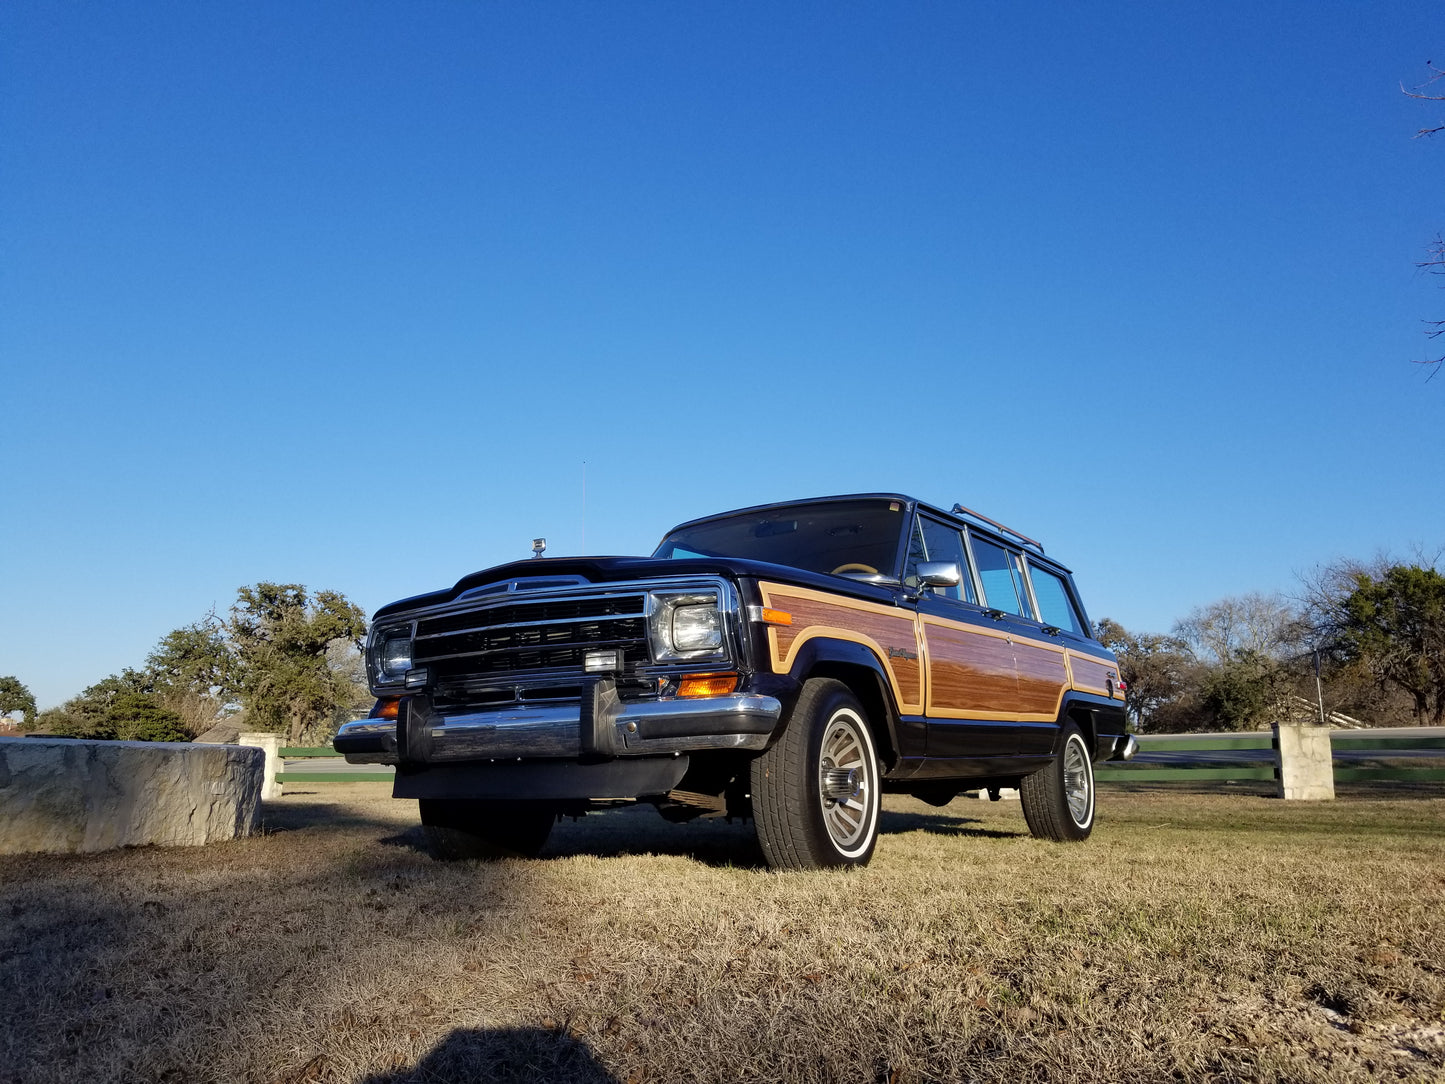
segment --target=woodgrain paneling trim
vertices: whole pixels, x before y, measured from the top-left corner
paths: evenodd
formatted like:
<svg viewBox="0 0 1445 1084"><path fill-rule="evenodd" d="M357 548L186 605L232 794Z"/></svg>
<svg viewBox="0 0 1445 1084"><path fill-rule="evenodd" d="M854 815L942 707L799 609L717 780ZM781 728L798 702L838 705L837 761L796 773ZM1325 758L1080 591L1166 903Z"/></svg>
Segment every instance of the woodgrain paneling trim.
<svg viewBox="0 0 1445 1084"><path fill-rule="evenodd" d="M1117 666L1094 656L1069 650L1069 663L1075 689L1107 697L1117 696L1117 692L1112 693L1107 683L1111 677L1117 680Z"/></svg>
<svg viewBox="0 0 1445 1084"><path fill-rule="evenodd" d="M1070 683L1064 648L1055 644L1015 638L1015 656L1018 674L1019 690L1018 708L1020 721L1039 722L1051 722L1058 719L1064 694Z"/></svg>
<svg viewBox="0 0 1445 1084"><path fill-rule="evenodd" d="M939 718L1010 720L1016 718L1017 682L1013 648L1005 634L927 615L922 618L929 677L926 716Z"/></svg>
<svg viewBox="0 0 1445 1084"><path fill-rule="evenodd" d="M786 611L792 615L792 625L768 627L772 668L777 673L790 672L802 645L815 637L827 637L861 644L869 648L883 665L901 714L920 713L923 709L922 662L913 612L802 588L763 582L758 585L765 607ZM905 650L912 658L896 654Z"/></svg>
<svg viewBox="0 0 1445 1084"><path fill-rule="evenodd" d="M1019 636L1016 629L994 629L800 587L764 582L758 585L764 606L792 614L792 625L767 627L771 666L776 673L790 672L804 643L821 636L867 646L882 665L901 713L948 719L1043 722L1057 721L1065 694L1070 688L1109 697L1106 681L1118 668L1097 657L1068 649L1056 641Z"/></svg>

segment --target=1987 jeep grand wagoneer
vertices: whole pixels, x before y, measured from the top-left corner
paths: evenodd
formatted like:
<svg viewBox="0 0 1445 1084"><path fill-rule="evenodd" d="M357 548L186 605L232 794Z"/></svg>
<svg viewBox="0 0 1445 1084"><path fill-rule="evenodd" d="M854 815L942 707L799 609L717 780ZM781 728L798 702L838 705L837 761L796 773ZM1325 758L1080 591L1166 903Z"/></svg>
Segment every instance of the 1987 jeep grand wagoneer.
<svg viewBox="0 0 1445 1084"><path fill-rule="evenodd" d="M384 606L373 617L367 648L368 681L378 700L370 718L344 725L333 743L351 762L395 763L395 797L416 798L433 847L441 857L536 854L557 817L635 800L650 802L674 820L711 813L752 818L765 859L774 867L796 869L866 864L876 846L881 792L904 792L941 806L965 789L1020 788L1024 814L1033 835L1061 841L1086 839L1094 822L1093 761L1133 756L1116 658L1094 638L1069 572L1032 540L959 506L947 512L902 495L868 493L749 508L683 524L667 534L651 558L555 558L512 563L467 576L450 589Z"/></svg>

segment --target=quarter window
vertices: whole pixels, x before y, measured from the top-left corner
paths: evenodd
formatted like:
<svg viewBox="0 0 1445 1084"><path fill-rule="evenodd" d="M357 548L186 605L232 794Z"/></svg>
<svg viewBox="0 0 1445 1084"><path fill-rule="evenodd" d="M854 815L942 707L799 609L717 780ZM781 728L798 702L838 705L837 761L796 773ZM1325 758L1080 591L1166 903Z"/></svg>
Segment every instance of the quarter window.
<svg viewBox="0 0 1445 1084"><path fill-rule="evenodd" d="M1043 623L1083 636L1083 626L1069 595L1068 589L1062 577L1035 565L1031 567L1033 588Z"/></svg>
<svg viewBox="0 0 1445 1084"><path fill-rule="evenodd" d="M1017 616L1031 616L1031 608L1027 603L1027 593L1023 593L1021 602L1022 572L1017 555L992 542L971 534L972 547L987 606Z"/></svg>

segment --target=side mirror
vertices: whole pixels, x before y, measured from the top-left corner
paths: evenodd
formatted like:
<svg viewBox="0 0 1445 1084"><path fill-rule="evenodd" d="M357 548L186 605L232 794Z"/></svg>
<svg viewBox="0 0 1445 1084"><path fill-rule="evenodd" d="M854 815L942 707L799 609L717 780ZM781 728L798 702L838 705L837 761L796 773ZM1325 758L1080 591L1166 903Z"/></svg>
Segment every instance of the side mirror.
<svg viewBox="0 0 1445 1084"><path fill-rule="evenodd" d="M916 569L919 587L956 587L961 583L962 573L959 564L952 562L920 562Z"/></svg>

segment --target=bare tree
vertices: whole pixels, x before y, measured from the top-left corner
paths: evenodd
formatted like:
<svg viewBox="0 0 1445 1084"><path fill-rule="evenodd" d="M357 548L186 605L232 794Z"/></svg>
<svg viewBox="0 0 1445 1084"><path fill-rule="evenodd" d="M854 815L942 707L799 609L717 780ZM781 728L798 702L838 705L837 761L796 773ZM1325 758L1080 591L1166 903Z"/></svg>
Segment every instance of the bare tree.
<svg viewBox="0 0 1445 1084"><path fill-rule="evenodd" d="M1434 93L1436 83L1445 77L1445 70L1434 65L1432 61L1426 61L1430 77L1414 88L1406 88L1402 83L1401 91L1409 97L1426 101L1445 102L1445 94ZM1445 274L1445 235L1438 235L1427 250L1428 259L1416 263L1418 267L1432 274ZM1445 335L1445 320L1427 321L1427 336L1432 339ZM1426 138L1445 130L1445 123L1419 128L1413 138ZM1416 359L1416 363L1436 367L1431 374L1432 379L1438 372L1445 355L1424 359Z"/></svg>
<svg viewBox="0 0 1445 1084"><path fill-rule="evenodd" d="M1225 598L1195 610L1175 624L1173 634L1189 645L1197 657L1209 661L1224 663L1246 654L1267 658L1280 658L1290 650L1299 638L1300 631L1296 615L1290 606L1281 596L1273 594L1251 593Z"/></svg>

